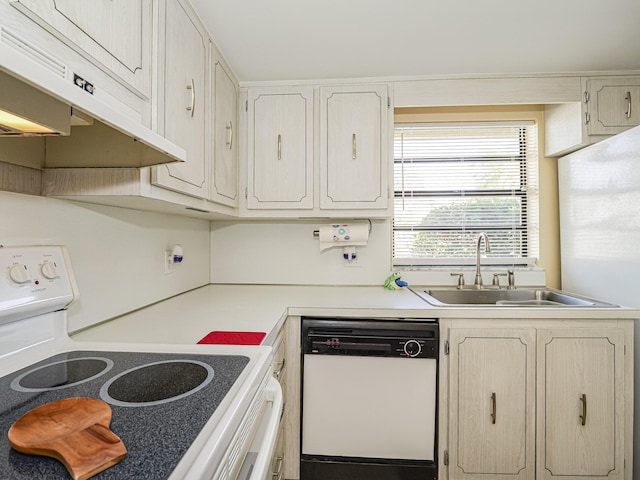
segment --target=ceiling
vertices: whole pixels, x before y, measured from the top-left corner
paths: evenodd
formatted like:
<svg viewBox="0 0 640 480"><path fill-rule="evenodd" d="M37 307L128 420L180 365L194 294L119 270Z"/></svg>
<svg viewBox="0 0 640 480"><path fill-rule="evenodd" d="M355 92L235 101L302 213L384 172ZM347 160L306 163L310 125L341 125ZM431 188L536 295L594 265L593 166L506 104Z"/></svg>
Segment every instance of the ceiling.
<svg viewBox="0 0 640 480"><path fill-rule="evenodd" d="M547 73L618 70L640 70L640 0L281 0L190 0L241 82L257 81L480 74Z"/></svg>

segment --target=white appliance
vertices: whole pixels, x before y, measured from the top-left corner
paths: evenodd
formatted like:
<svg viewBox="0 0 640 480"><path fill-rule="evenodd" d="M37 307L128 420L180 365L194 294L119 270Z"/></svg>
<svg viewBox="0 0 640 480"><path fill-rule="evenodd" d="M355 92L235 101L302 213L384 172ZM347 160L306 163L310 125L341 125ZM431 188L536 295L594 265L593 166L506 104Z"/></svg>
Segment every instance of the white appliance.
<svg viewBox="0 0 640 480"><path fill-rule="evenodd" d="M282 394L279 384L271 375L272 348L232 346L127 344L71 341L66 332L66 309L77 297L78 293L66 248L59 246L0 248L0 424L3 431L0 440L0 478L68 478L68 474L60 462L48 458L18 453L10 448L7 437L8 428L27 411L55 400L73 397L97 397L109 403L113 414L111 428L123 441L129 453L124 460L100 473L99 479L148 478L233 480L237 479L262 480L270 477L270 469L282 408Z"/></svg>
<svg viewBox="0 0 640 480"><path fill-rule="evenodd" d="M640 308L640 126L558 159L561 238L561 255L562 289L626 306ZM640 415L636 407L634 431L634 465L640 464ZM640 355L636 351L635 360L635 398L640 400ZM640 346L640 326L636 320L635 345Z"/></svg>
<svg viewBox="0 0 640 480"><path fill-rule="evenodd" d="M437 322L395 320L306 318L302 318L303 357L301 480L318 480L336 478L387 480L401 478L405 480L433 480L437 478L436 441L437 367L439 337Z"/></svg>

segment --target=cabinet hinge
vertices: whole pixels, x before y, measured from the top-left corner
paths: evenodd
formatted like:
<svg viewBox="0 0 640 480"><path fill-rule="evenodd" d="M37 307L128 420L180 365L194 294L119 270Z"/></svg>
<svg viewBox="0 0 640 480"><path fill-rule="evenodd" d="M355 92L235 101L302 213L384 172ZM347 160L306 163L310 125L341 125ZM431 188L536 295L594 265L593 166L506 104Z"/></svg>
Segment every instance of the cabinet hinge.
<svg viewBox="0 0 640 480"><path fill-rule="evenodd" d="M585 112L585 125L589 124L590 120L590 114L587 112Z"/></svg>
<svg viewBox="0 0 640 480"><path fill-rule="evenodd" d="M445 449L443 453L443 464L446 466L450 465L449 464L449 454L448 450Z"/></svg>
<svg viewBox="0 0 640 480"><path fill-rule="evenodd" d="M444 351L445 355L449 355L450 348L448 340L445 340L444 345Z"/></svg>
<svg viewBox="0 0 640 480"><path fill-rule="evenodd" d="M590 99L590 95L588 91L584 91L584 97L583 95L584 101L584 103L588 103Z"/></svg>

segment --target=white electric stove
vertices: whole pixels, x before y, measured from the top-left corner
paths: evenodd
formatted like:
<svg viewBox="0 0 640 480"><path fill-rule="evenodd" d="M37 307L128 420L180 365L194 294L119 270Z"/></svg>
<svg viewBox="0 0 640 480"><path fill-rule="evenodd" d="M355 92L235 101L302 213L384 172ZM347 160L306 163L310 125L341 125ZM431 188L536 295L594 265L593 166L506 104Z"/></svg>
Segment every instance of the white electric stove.
<svg viewBox="0 0 640 480"><path fill-rule="evenodd" d="M123 461L95 475L95 479L208 479L225 480L270 478L269 468L282 408L282 396L279 384L270 376L272 353L269 347L213 345L167 345L77 342L67 336L66 308L77 298L78 292L67 250L63 246L0 247L0 425L0 478L24 479L45 478L71 478L64 466L55 459L19 453L10 447L6 434L12 424L28 411L50 402L71 397L87 397L104 400L112 409L111 429L124 443L128 453Z"/></svg>

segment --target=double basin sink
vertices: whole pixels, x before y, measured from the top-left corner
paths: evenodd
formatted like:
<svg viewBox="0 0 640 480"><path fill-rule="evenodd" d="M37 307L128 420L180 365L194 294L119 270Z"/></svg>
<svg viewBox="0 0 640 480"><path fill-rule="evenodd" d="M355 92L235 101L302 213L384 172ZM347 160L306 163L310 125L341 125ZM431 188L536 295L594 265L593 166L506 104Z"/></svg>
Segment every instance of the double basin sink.
<svg viewBox="0 0 640 480"><path fill-rule="evenodd" d="M456 288L411 288L415 293L432 305L442 307L452 306L457 307L464 307L469 306L480 307L484 306L489 307L503 306L510 307L599 307L615 307L616 305L547 288L519 288L515 289L467 288L460 289Z"/></svg>

